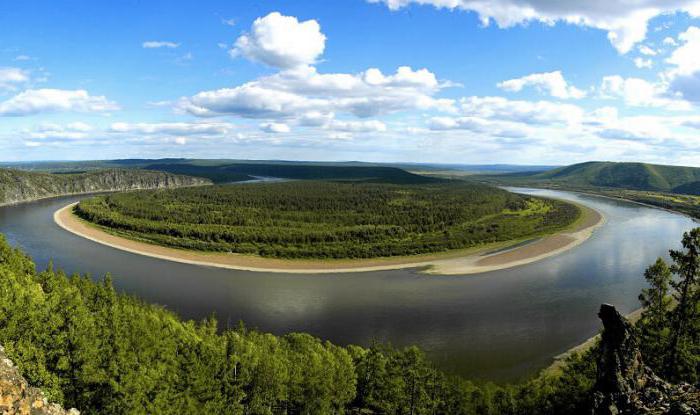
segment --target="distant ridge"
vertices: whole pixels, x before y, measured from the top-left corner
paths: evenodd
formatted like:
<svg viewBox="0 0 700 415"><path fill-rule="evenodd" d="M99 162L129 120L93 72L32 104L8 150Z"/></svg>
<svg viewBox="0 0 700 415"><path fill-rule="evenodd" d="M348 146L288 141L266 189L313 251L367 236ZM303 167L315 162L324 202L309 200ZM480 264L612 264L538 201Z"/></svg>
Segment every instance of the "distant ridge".
<svg viewBox="0 0 700 415"><path fill-rule="evenodd" d="M559 168L543 172L530 172L485 176L501 182L516 184L524 184L528 183L558 185L572 187L597 187L677 193L683 194L700 195L700 168L627 162L606 162L592 161Z"/></svg>

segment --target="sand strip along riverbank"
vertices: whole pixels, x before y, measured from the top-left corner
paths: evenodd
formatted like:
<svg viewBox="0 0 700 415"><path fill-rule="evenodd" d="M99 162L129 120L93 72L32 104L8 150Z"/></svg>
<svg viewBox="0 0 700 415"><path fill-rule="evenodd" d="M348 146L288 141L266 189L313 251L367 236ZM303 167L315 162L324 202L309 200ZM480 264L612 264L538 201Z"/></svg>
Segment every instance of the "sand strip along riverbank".
<svg viewBox="0 0 700 415"><path fill-rule="evenodd" d="M392 258L345 260L290 260L263 258L258 256L226 253L213 253L176 249L130 239L109 233L85 221L73 214L73 208L77 202L57 210L54 214L55 223L69 232L104 245L132 253L183 263L246 271L303 274L348 273L414 268L425 268L426 273L440 275L457 275L472 274L508 268L531 263L558 254L574 247L588 239L594 230L604 223L604 216L597 211L588 207L579 205L583 212L583 216L573 228L509 249L493 252L494 248L503 248L506 244L492 244L472 249L459 250L442 253Z"/></svg>

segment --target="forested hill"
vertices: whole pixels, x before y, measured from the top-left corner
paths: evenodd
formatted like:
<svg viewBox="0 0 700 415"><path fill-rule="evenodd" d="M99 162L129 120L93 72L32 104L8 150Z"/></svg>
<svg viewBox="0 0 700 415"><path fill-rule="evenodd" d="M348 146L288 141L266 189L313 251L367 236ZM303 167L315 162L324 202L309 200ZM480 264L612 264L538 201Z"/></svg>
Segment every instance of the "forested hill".
<svg viewBox="0 0 700 415"><path fill-rule="evenodd" d="M205 165L186 162L182 163L157 163L145 165L145 169L203 177L210 179L216 183L232 182L248 180L257 176L304 180L327 180L375 182L401 184L419 184L437 182L441 180L411 173L396 167L370 166L350 166L311 164L265 163L235 163L215 165Z"/></svg>
<svg viewBox="0 0 700 415"><path fill-rule="evenodd" d="M602 187L607 188L615 188L700 195L700 168L649 164L645 163L587 162L542 172L520 173L486 176L482 178L512 184L545 184L555 186L565 186L571 188Z"/></svg>
<svg viewBox="0 0 700 415"><path fill-rule="evenodd" d="M142 189L169 188L210 184L208 179L178 175L165 172L130 169L111 169L72 174L59 174L39 173L0 168L0 205L17 203L49 197L71 194Z"/></svg>

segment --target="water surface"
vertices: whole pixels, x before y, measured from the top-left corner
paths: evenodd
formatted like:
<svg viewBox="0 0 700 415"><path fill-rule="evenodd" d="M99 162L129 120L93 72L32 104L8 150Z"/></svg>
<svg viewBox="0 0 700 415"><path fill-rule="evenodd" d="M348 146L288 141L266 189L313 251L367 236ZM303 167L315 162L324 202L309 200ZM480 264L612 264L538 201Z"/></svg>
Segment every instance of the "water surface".
<svg viewBox="0 0 700 415"><path fill-rule="evenodd" d="M234 326L241 319L249 326L277 334L304 331L339 344L369 344L373 341L390 342L395 345L420 345L445 369L468 376L494 380L514 380L531 374L548 365L553 357L599 331L596 313L601 302L613 303L624 313L638 308L637 294L644 285L643 270L659 256L665 257L669 248L677 248L683 232L695 225L688 217L621 201L558 191L523 189L527 193L564 198L588 205L606 214L607 222L585 243L563 254L521 267L467 276L425 276L414 270L404 270L328 275L269 274L229 270L176 263L124 252L83 239L59 228L52 220L53 211L82 197L65 197L0 208L0 232L31 255L42 269L52 258L55 265L69 272L86 272L96 277L111 272L116 287L120 290L163 305L184 317L197 319L215 314L223 326Z"/></svg>

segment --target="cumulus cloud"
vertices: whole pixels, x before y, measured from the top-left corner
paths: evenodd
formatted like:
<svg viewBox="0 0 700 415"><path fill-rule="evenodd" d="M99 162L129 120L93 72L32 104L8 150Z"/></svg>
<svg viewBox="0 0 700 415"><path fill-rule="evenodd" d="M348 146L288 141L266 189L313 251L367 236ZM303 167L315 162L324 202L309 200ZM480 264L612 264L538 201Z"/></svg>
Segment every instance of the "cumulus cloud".
<svg viewBox="0 0 700 415"><path fill-rule="evenodd" d="M181 44L169 41L146 41L142 43L142 47L146 49L150 49L165 48L174 49L179 47L180 45Z"/></svg>
<svg viewBox="0 0 700 415"><path fill-rule="evenodd" d="M465 97L460 100L460 111L465 116L486 119L503 120L532 125L549 125L554 124L569 125L579 123L583 117L583 111L580 107L570 104L564 104L546 101L537 101L511 100L497 96L475 97Z"/></svg>
<svg viewBox="0 0 700 415"><path fill-rule="evenodd" d="M133 133L155 135L155 134L181 136L212 136L228 134L234 130L235 126L229 123L201 123L181 122L159 123L131 123L119 122L113 123L110 127L110 131L117 133Z"/></svg>
<svg viewBox="0 0 700 415"><path fill-rule="evenodd" d="M670 90L677 93L681 94L685 99L696 102L700 102L700 28L692 26L678 36L680 46L673 51L666 61L672 68L668 71L667 75L670 80Z"/></svg>
<svg viewBox="0 0 700 415"><path fill-rule="evenodd" d="M650 59L645 59L640 57L636 57L633 61L636 67L642 69L640 68L645 68L650 69L653 65L653 61Z"/></svg>
<svg viewBox="0 0 700 415"><path fill-rule="evenodd" d="M201 92L191 97L182 99L177 107L196 116L236 115L246 118L308 118L309 114L328 114L334 112L349 113L359 117L368 117L410 109L449 111L453 108L453 100L433 98L442 87L432 73L426 69L414 70L409 67L400 67L394 74L386 75L377 69L371 69L359 74L320 74L314 67L306 66L284 71L236 87Z"/></svg>
<svg viewBox="0 0 700 415"><path fill-rule="evenodd" d="M434 117L429 120L429 129L433 131L465 130L483 136L512 139L525 138L530 135L530 130L527 126L516 123L506 123L490 121L475 117Z"/></svg>
<svg viewBox="0 0 700 415"><path fill-rule="evenodd" d="M19 68L9 67L0 67L0 90L4 89L11 90L16 89L17 86L30 81L30 77L26 71Z"/></svg>
<svg viewBox="0 0 700 415"><path fill-rule="evenodd" d="M659 53L657 51L646 45L639 45L638 49L641 54L647 56L655 56Z"/></svg>
<svg viewBox="0 0 700 415"><path fill-rule="evenodd" d="M606 31L610 41L620 53L627 53L638 43L646 38L649 20L660 15L678 12L685 12L695 17L700 16L700 0L642 0L633 2L611 1L613 2L569 0L554 1L548 0L493 0L489 1L477 0L367 0L373 3L385 3L392 11L413 4L431 5L439 8L458 9L477 13L483 24L488 25L492 20L498 27L505 28L534 21L550 25L560 22L590 27Z"/></svg>
<svg viewBox="0 0 700 415"><path fill-rule="evenodd" d="M623 99L626 105L638 107L650 107L665 108L671 110L687 110L691 108L690 103L669 94L667 86L660 83L652 83L643 79L637 78L624 78L618 75L612 75L603 78L599 91L602 99Z"/></svg>
<svg viewBox="0 0 700 415"><path fill-rule="evenodd" d="M662 43L667 46L677 46L677 43L675 39L671 37L667 37L663 39Z"/></svg>
<svg viewBox="0 0 700 415"><path fill-rule="evenodd" d="M320 30L320 25L315 20L299 21L296 17L283 15L278 12L274 12L255 20L249 32L241 36L236 40L235 45L231 52L233 56L241 55L249 59L279 68L290 68L298 66L314 64L324 50L326 37Z"/></svg>
<svg viewBox="0 0 700 415"><path fill-rule="evenodd" d="M271 123L264 123L260 125L260 129L265 132L270 133L289 133L291 130L287 124L281 123L269 122Z"/></svg>
<svg viewBox="0 0 700 415"><path fill-rule="evenodd" d="M497 86L505 91L514 92L519 92L527 87L533 87L540 91L548 94L556 98L565 99L579 99L585 97L585 92L567 83L560 70L551 72L531 74L523 77L507 80L499 83Z"/></svg>
<svg viewBox="0 0 700 415"><path fill-rule="evenodd" d="M327 125L327 128L330 129L341 132L382 132L387 130L386 125L382 122L377 120L357 121L348 121L334 120Z"/></svg>
<svg viewBox="0 0 700 415"><path fill-rule="evenodd" d="M105 112L118 110L120 106L103 96L91 96L86 90L37 89L31 89L20 93L12 97L5 101L0 102L0 116L24 116L50 112Z"/></svg>

